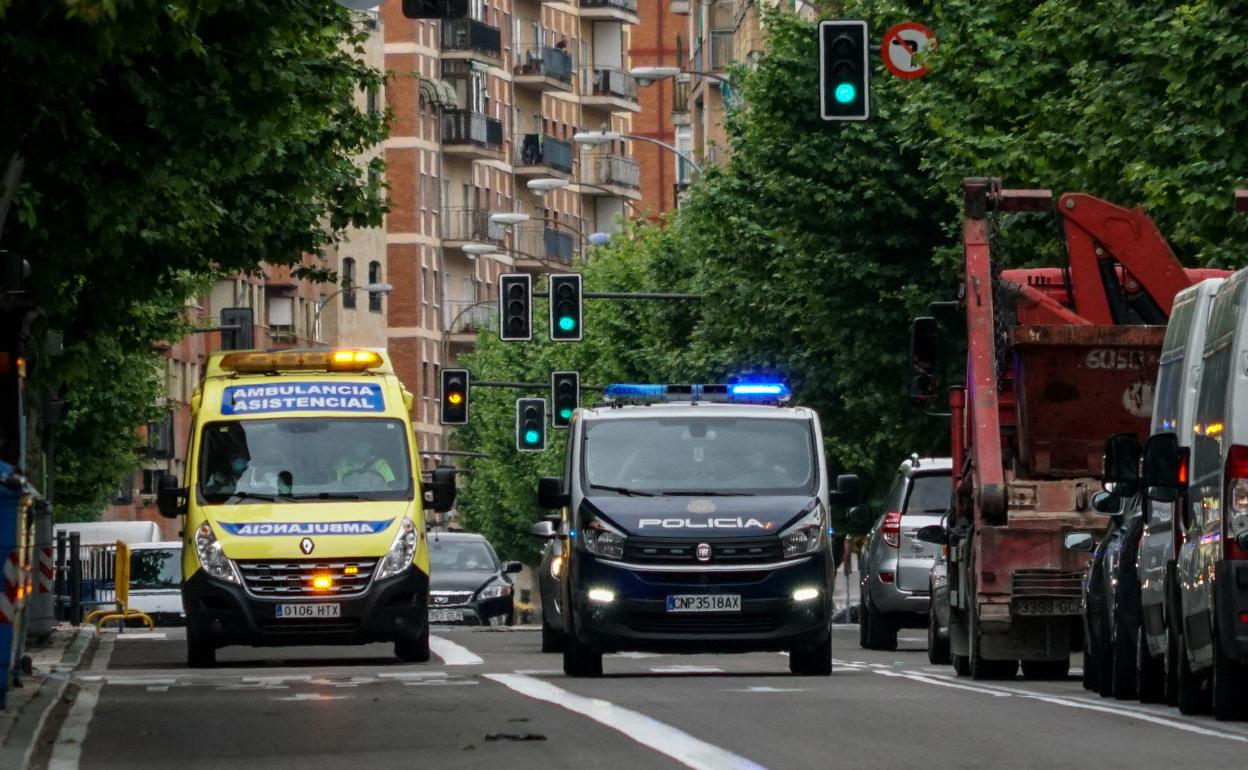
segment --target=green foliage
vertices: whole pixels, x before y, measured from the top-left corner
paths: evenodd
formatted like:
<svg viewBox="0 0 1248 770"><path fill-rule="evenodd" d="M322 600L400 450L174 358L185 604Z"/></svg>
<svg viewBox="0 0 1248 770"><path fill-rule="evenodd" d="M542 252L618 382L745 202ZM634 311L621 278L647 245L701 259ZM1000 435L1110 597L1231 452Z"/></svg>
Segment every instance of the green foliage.
<svg viewBox="0 0 1248 770"><path fill-rule="evenodd" d="M64 332L67 353L55 362L42 358L36 389L64 389L75 411L59 437L59 498L85 505L116 483L118 467L133 462L134 431L150 406L155 382L147 363L153 341L174 335L187 298L204 275L256 270L261 261L292 264L337 236L348 226L379 226L384 208L380 190L353 158L384 138L385 118L355 110L352 95L381 83L382 74L361 62L363 33L355 29L345 8L323 0L174 0L17 0L0 5L0 69L6 76L0 94L0 162L16 151L25 158L25 171L3 246L29 259L41 326Z"/></svg>

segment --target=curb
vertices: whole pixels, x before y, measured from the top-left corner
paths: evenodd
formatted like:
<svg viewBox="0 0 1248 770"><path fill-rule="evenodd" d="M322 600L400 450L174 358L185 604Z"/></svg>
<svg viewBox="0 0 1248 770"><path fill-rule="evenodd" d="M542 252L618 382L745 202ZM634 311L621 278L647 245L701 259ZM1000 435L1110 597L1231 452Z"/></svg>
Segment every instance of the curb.
<svg viewBox="0 0 1248 770"><path fill-rule="evenodd" d="M5 744L0 747L0 767L24 770L28 767L35 751L48 728L49 717L54 709L61 703L72 680L72 674L89 654L93 653L98 646L98 634L93 626L81 626L67 646L61 660L52 666L35 697L30 701L18 716Z"/></svg>

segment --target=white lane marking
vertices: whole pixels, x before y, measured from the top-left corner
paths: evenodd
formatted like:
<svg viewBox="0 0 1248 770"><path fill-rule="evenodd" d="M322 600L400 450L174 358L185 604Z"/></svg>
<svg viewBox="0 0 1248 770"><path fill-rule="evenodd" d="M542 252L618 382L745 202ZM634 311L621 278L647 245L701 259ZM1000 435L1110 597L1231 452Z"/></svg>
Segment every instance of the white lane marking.
<svg viewBox="0 0 1248 770"><path fill-rule="evenodd" d="M82 756L82 751L100 694L114 647L115 636L109 635L100 637L99 645L88 669L93 681L82 683L78 693L57 735L47 766L48 770L77 770Z"/></svg>
<svg viewBox="0 0 1248 770"><path fill-rule="evenodd" d="M519 669L513 673L533 676L550 676L559 675L564 672L560 669Z"/></svg>
<svg viewBox="0 0 1248 770"><path fill-rule="evenodd" d="M726 690L730 692L755 693L782 693L805 692L803 688L780 688L765 686L754 686L746 688Z"/></svg>
<svg viewBox="0 0 1248 770"><path fill-rule="evenodd" d="M897 678L903 678L918 682L990 695L997 697L1010 697L1009 693L997 691L993 689L944 681L928 677L916 672L898 672L876 669L875 673L885 676Z"/></svg>
<svg viewBox="0 0 1248 770"><path fill-rule="evenodd" d="M488 674L484 676L528 697L557 705L569 711L583 715L687 766L699 770L764 770L762 765L700 740L676 728L645 715L601 699L584 697L564 690L548 682L520 674Z"/></svg>
<svg viewBox="0 0 1248 770"><path fill-rule="evenodd" d="M406 686L418 687L441 686L469 686L478 684L476 680L458 679L453 680L449 679L432 679L434 680L414 681L403 681L402 684Z"/></svg>
<svg viewBox="0 0 1248 770"><path fill-rule="evenodd" d="M167 638L167 634L159 632L137 633L128 632L124 634L120 634L113 638L117 641L131 641L154 640L163 640Z"/></svg>
<svg viewBox="0 0 1248 770"><path fill-rule="evenodd" d="M443 637L430 636L430 648L433 653L443 660L444 665L478 665L484 663L483 659L470 651L466 648Z"/></svg>
<svg viewBox="0 0 1248 770"><path fill-rule="evenodd" d="M282 684L290 682L309 683L313 680L311 674L304 674L302 675L282 675L250 676L242 677L241 681L245 683L268 684Z"/></svg>
<svg viewBox="0 0 1248 770"><path fill-rule="evenodd" d="M165 685L161 686L150 686L146 687L146 691L151 692L159 693L168 691L169 687L170 686Z"/></svg>
<svg viewBox="0 0 1248 770"><path fill-rule="evenodd" d="M665 674L705 673L723 673L723 669L718 667L691 665L678 665L672 665L655 667L651 667L649 670L654 673Z"/></svg>
<svg viewBox="0 0 1248 770"><path fill-rule="evenodd" d="M609 653L606 657L615 657L631 659L641 659L659 657L661 656L657 653L635 652L630 651L630 652Z"/></svg>
<svg viewBox="0 0 1248 770"><path fill-rule="evenodd" d="M272 698L272 700L281 701L324 701L348 699L356 697L352 695L328 695L317 693L298 693L291 696L277 697Z"/></svg>
<svg viewBox="0 0 1248 770"><path fill-rule="evenodd" d="M449 676L444 672L411 672L406 671L402 672L383 672L378 674L378 677L385 679L393 678L402 680L409 679L443 678Z"/></svg>

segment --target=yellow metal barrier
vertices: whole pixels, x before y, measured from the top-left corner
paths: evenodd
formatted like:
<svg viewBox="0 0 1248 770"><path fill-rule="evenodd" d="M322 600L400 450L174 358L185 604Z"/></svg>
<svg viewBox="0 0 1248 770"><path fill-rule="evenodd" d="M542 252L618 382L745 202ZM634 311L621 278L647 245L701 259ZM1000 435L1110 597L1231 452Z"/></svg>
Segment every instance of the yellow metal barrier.
<svg viewBox="0 0 1248 770"><path fill-rule="evenodd" d="M114 568L114 580L116 604L115 608L94 610L85 617L84 622L92 623L98 628L111 621L119 621L124 625L127 620L139 619L150 629L154 629L155 624L152 618L145 613L128 607L128 598L130 579L130 550L127 544L119 540L116 544Z"/></svg>

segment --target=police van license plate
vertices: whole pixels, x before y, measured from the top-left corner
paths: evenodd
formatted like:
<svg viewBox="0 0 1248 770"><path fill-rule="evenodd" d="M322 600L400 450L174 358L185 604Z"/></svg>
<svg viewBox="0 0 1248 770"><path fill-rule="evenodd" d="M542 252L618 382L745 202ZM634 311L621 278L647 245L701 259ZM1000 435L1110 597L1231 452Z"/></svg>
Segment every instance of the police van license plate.
<svg viewBox="0 0 1248 770"><path fill-rule="evenodd" d="M337 603L303 603L299 604L276 604L276 618L281 619L312 618L339 618L341 614L341 605Z"/></svg>
<svg viewBox="0 0 1248 770"><path fill-rule="evenodd" d="M741 595L714 594L712 595L668 595L666 608L668 612L739 612L741 608Z"/></svg>

